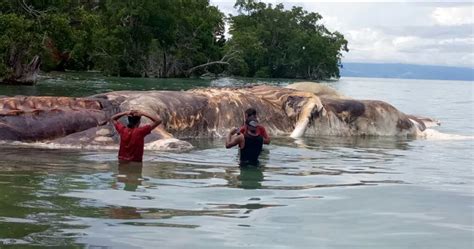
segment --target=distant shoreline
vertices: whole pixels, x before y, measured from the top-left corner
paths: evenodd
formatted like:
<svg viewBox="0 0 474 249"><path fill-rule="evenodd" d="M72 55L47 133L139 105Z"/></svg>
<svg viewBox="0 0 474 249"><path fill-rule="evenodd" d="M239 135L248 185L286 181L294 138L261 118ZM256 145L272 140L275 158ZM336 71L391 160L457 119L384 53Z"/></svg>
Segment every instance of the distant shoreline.
<svg viewBox="0 0 474 249"><path fill-rule="evenodd" d="M385 80L390 81L400 80L401 81L415 81L413 82L420 81L425 82L434 81L438 81L443 82L441 81L454 82L459 82L474 83L474 81L470 80L462 80L442 79L433 79L413 78L404 78L384 77L380 77L354 76L343 76L337 80L335 81L342 80L346 80L350 79L355 80L359 80L360 78L361 82L363 79L378 80L376 79L383 81ZM322 83L327 82L331 82L329 81L321 81Z"/></svg>
<svg viewBox="0 0 474 249"><path fill-rule="evenodd" d="M388 63L384 64L368 63L344 63L344 67L341 70L341 78L363 78L396 79L419 80L440 80L463 81L474 81L474 69L458 67L437 66L423 65L399 64L394 64ZM55 74L80 74L91 74L100 75L104 77L120 78L124 79L128 78L135 79L162 79L203 80L213 80L223 78L246 79L259 81L272 80L285 80L298 82L301 81L312 81L317 82L313 80L298 78L266 78L252 77L254 78L235 76L230 75L223 77L208 78L198 77L161 78L149 77L134 77L108 76L97 70L85 71L66 70L62 71L40 72L39 79L55 78ZM334 78L325 80L319 82L325 82L338 81L339 79Z"/></svg>
<svg viewBox="0 0 474 249"><path fill-rule="evenodd" d="M389 63L343 63L343 67L340 71L341 77L353 77L376 78L412 79L437 80L447 80L470 81L474 81L474 68L442 66L424 65Z"/></svg>

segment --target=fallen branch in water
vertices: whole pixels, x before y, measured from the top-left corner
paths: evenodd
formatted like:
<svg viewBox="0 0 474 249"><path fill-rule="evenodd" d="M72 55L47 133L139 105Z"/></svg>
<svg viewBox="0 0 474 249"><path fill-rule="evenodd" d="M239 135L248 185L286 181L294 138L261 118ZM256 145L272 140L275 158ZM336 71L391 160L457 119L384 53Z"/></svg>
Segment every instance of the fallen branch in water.
<svg viewBox="0 0 474 249"><path fill-rule="evenodd" d="M186 71L186 74L188 77L191 73L197 69L205 67L212 65L218 64L225 65L229 65L231 60L233 60L238 53L239 53L238 51L234 51L223 56L220 60L216 61L209 62L193 67Z"/></svg>

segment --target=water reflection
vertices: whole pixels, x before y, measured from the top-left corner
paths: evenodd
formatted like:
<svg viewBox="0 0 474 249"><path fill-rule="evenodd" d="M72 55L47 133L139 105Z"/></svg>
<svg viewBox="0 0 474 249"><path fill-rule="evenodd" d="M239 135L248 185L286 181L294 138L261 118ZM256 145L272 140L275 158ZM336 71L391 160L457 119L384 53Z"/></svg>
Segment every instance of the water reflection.
<svg viewBox="0 0 474 249"><path fill-rule="evenodd" d="M143 179L142 174L143 164L140 162L124 162L120 161L118 165L118 168L117 181L124 184L124 188L123 189L127 191L136 191L138 187L142 183ZM117 186L112 186L116 189L120 188L116 185Z"/></svg>
<svg viewBox="0 0 474 249"><path fill-rule="evenodd" d="M318 136L316 137L305 137L297 139L287 138L277 138L272 140L272 144L275 144L287 146L292 143L296 148L314 149L318 150L342 147L353 148L376 149L389 149L408 150L411 148L410 143L416 139L411 138L395 137L385 136L387 137L379 136L346 136Z"/></svg>
<svg viewBox="0 0 474 249"><path fill-rule="evenodd" d="M241 166L240 169L240 174L238 177L239 182L238 187L244 189L257 189L262 187L261 183L264 179L263 168L262 166Z"/></svg>
<svg viewBox="0 0 474 249"><path fill-rule="evenodd" d="M2 238L34 244L47 245L74 245L78 243L93 244L96 238L128 238L129 232L142 236L138 243L143 247L158 234L166 234L162 239L169 243L176 239L175 232L191 234L196 239L221 233L254 232L260 227L290 227L294 224L316 227L320 219L328 217L324 224L341 225L336 221L345 215L344 220L360 217L361 213L377 210L391 210L391 199L385 199L387 189L397 189L391 194L397 202L402 202L411 196L398 196L406 186L414 186L416 179L405 174L409 167L420 167L411 163L419 159L418 145L402 139L370 138L355 139L349 138L303 138L304 147L299 147L290 140L276 139L262 154L260 167L238 167L236 153L222 148L221 141L209 141L200 148L187 153L148 152L148 157L144 164L116 163L116 152L102 151L81 152L70 150L48 150L29 148L1 148L0 157L5 160L0 162L0 193L4 193L5 201L0 206L0 225L8 228L0 232L0 244ZM352 205L365 206L364 211L349 214L346 207ZM99 245L110 246L116 242L105 239ZM370 200L377 197L382 205ZM389 224L383 218L378 224ZM123 248L129 248L127 242L123 242ZM418 212L407 208L406 213ZM307 221L300 214L313 220ZM279 231L270 231L280 236ZM211 231L203 236L203 231ZM338 212L333 214L334 207Z"/></svg>

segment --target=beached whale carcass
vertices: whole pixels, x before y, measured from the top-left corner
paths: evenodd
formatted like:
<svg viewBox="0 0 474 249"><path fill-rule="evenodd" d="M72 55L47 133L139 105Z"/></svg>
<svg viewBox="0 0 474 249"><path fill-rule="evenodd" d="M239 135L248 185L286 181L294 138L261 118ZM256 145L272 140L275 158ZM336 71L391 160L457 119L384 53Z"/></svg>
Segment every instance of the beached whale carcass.
<svg viewBox="0 0 474 249"><path fill-rule="evenodd" d="M271 135L276 136L290 135L296 137L307 135L370 136L416 136L424 130L429 119L423 119L404 114L389 104L382 101L366 100L352 100L322 86L317 86L317 91L311 83L298 84L284 88L276 86L262 85L226 88L204 88L185 91L115 91L82 98L56 97L8 97L0 98L0 140L31 141L47 141L52 143L87 146L102 146L117 145L118 138L108 120L114 114L120 111L137 109L162 118L163 122L147 139L149 149L176 149L189 148L189 143L177 139L193 137L217 137L224 136L230 128L243 124L245 109L252 107L257 109L261 124L265 126Z"/></svg>

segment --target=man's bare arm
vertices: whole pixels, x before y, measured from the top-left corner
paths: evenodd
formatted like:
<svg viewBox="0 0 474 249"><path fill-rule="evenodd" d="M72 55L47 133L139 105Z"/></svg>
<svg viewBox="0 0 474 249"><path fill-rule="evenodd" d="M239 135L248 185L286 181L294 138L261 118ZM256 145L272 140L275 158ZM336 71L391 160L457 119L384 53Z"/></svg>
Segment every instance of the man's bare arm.
<svg viewBox="0 0 474 249"><path fill-rule="evenodd" d="M229 133L226 138L226 148L231 148L235 146L235 145L239 145L239 147L243 147L241 146L242 142L242 135L236 135L238 128L233 128Z"/></svg>
<svg viewBox="0 0 474 249"><path fill-rule="evenodd" d="M123 116L132 114L131 113L131 111L123 111L125 112L121 112L116 114L111 117L112 120L115 121L116 121L122 117Z"/></svg>
<svg viewBox="0 0 474 249"><path fill-rule="evenodd" d="M266 132L265 130L265 133L262 135L264 144L270 144L271 140L271 139Z"/></svg>
<svg viewBox="0 0 474 249"><path fill-rule="evenodd" d="M270 144L271 139L268 134L266 130L263 126L259 126L260 130L260 134L263 138L263 143L266 144Z"/></svg>
<svg viewBox="0 0 474 249"><path fill-rule="evenodd" d="M147 117L148 118L153 122L151 125L152 129L153 129L160 125L162 122L161 118L159 116L156 118L152 117L152 116L147 114L143 112L137 111L139 112L131 113L133 114Z"/></svg>

